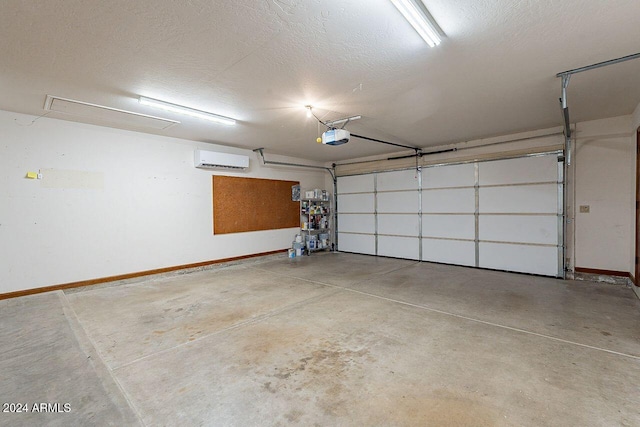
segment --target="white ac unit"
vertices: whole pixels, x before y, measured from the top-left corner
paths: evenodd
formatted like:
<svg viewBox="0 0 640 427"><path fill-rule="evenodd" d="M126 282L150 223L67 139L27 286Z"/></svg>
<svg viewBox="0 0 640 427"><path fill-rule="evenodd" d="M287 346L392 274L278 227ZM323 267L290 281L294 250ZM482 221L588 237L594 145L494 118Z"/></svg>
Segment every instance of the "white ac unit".
<svg viewBox="0 0 640 427"><path fill-rule="evenodd" d="M243 170L249 167L249 156L224 153L201 150L195 150L194 155L194 165L198 168L217 168L230 169Z"/></svg>

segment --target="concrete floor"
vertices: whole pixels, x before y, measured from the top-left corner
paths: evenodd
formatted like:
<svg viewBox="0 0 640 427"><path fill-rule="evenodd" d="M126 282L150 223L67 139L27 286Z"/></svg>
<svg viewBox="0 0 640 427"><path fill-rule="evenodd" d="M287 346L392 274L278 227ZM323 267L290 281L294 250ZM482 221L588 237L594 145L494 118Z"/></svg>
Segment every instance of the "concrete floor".
<svg viewBox="0 0 640 427"><path fill-rule="evenodd" d="M357 255L326 253L290 260L282 256L187 274L160 276L135 283L86 288L67 293L56 292L0 301L0 399L2 403L70 403L70 413L0 413L0 425L232 425L519 426L640 426L640 302L629 288Z"/></svg>

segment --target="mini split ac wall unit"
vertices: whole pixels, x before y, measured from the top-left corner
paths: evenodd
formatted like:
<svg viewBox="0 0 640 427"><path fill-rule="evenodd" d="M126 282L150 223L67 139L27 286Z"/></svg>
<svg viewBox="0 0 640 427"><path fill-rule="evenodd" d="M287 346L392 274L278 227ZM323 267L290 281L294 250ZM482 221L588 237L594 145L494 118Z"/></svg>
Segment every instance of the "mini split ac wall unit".
<svg viewBox="0 0 640 427"><path fill-rule="evenodd" d="M195 150L194 155L194 164L196 168L212 169L216 169L218 168L223 169L246 170L249 166L249 156L224 153L201 150Z"/></svg>

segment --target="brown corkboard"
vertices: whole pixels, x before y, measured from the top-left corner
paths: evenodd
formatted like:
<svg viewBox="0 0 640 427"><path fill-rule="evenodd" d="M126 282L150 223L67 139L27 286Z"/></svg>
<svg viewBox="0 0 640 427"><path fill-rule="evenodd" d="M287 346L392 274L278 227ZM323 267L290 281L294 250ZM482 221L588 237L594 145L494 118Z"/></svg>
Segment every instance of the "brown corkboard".
<svg viewBox="0 0 640 427"><path fill-rule="evenodd" d="M289 181L223 176L212 176L213 193L213 234L221 234L300 227L300 209L299 202L292 201L292 186L300 184L296 181Z"/></svg>

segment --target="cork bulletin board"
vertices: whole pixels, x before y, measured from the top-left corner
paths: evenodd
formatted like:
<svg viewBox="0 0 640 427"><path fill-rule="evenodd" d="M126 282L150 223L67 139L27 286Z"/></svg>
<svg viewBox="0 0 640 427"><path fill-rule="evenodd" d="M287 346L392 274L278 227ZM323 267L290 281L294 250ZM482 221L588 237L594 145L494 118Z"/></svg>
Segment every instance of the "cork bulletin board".
<svg viewBox="0 0 640 427"><path fill-rule="evenodd" d="M221 234L300 227L300 210L299 202L292 201L292 186L300 184L296 181L288 181L213 175L212 179L213 193L213 234Z"/></svg>

